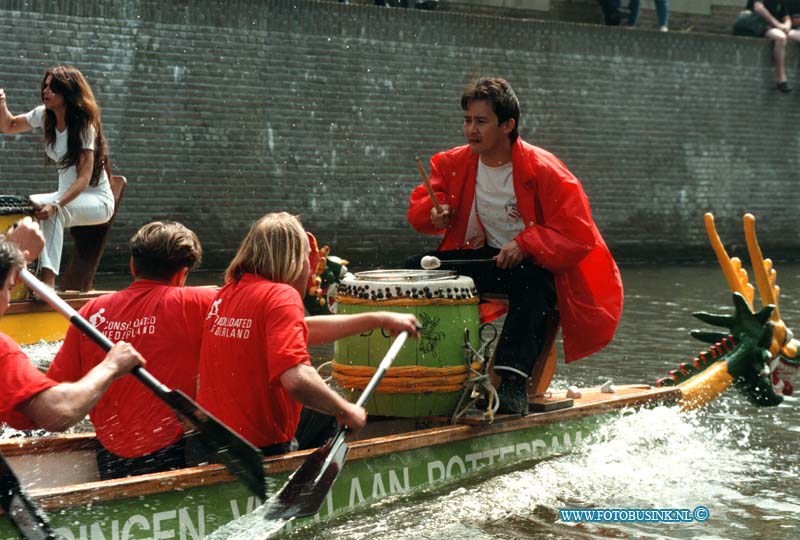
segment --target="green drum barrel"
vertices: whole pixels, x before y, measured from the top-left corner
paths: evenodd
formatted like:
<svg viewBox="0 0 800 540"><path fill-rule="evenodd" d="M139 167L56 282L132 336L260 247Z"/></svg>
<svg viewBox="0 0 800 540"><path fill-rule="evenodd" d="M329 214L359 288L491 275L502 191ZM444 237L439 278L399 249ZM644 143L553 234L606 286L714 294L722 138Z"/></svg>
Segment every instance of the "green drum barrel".
<svg viewBox="0 0 800 540"><path fill-rule="evenodd" d="M463 369L466 365L464 343L466 330L470 344L477 349L479 344L479 330L478 295L472 279L464 276L456 276L454 272L438 270L379 270L348 275L338 285L336 296L336 312L343 314L354 314L381 310L414 314L422 326L419 340L408 340L396 358L389 372L367 405L368 412L373 415L396 417L417 417L451 415L459 400L466 376L465 372L457 389L453 388L452 379L445 383L433 381L444 370ZM347 387L346 381L337 376L336 366L369 366L375 370L391 345L392 337L378 329L367 333L346 338L335 342L334 378L351 402L358 398L360 391ZM406 369L410 369L416 374L408 378Z"/></svg>
<svg viewBox="0 0 800 540"><path fill-rule="evenodd" d="M33 213L33 209L29 199L24 197L9 195L0 195L0 234L4 234L13 224L24 217ZM24 300L27 296L27 288L21 280L19 280L11 294L11 301Z"/></svg>

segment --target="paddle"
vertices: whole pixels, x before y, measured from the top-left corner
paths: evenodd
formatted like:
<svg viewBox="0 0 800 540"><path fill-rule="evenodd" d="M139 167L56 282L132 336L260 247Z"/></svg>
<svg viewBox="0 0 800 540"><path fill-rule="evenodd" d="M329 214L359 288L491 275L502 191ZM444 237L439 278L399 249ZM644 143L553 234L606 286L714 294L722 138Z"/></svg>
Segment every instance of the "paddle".
<svg viewBox="0 0 800 540"><path fill-rule="evenodd" d="M316 514L343 467L349 448L344 439L348 428L342 427L327 443L308 456L304 463L299 467L279 492L265 503L265 519L276 521L287 521L292 519ZM356 405L360 407L364 406L392 363L408 337L408 332L401 332L390 347L373 376L357 400ZM281 526L276 526L273 530L279 530Z"/></svg>
<svg viewBox="0 0 800 540"><path fill-rule="evenodd" d="M263 467L263 456L259 450L210 414L180 390L172 390L165 386L142 367L137 365L131 373L195 430L199 441L210 449L228 469L231 473L238 477L254 494L263 499L266 494L266 480ZM20 275L25 283L50 305L70 320L70 322L105 351L109 351L114 344L53 291L25 269L21 269Z"/></svg>
<svg viewBox="0 0 800 540"><path fill-rule="evenodd" d="M14 526L23 537L29 540L53 540L57 538L54 531L47 518L44 514L29 497L22 488L18 479L1 452L0 455L0 506L8 516Z"/></svg>

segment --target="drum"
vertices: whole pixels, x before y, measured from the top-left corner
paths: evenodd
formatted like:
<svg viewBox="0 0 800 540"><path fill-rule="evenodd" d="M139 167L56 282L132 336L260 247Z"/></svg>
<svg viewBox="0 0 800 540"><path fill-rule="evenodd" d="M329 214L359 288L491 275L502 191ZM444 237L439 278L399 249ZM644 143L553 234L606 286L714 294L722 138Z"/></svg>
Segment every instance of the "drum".
<svg viewBox="0 0 800 540"><path fill-rule="evenodd" d="M338 285L335 298L337 314L354 314L380 310L414 314L422 326L419 340L408 340L367 405L368 412L373 415L397 417L416 417L450 415L459 401L468 374L465 349L465 337L476 350L479 345L478 293L471 278L440 270L379 270L347 275ZM337 341L335 345L333 378L352 402L358 397L390 346L393 338L379 329Z"/></svg>
<svg viewBox="0 0 800 540"><path fill-rule="evenodd" d="M0 195L0 234L4 234L13 224L24 217L33 213L33 208L30 201L27 197L4 195ZM27 288L20 279L11 294L11 300L14 301L24 300L27 296Z"/></svg>

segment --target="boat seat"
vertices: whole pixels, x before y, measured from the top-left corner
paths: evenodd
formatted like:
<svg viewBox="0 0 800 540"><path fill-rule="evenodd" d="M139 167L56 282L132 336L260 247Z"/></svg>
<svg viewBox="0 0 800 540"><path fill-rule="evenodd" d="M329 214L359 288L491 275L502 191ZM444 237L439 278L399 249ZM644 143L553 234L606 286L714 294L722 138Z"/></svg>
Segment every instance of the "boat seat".
<svg viewBox="0 0 800 540"><path fill-rule="evenodd" d="M481 293L480 298L479 309L480 323L483 324L491 322L507 313L509 302L507 295L495 293Z"/></svg>
<svg viewBox="0 0 800 540"><path fill-rule="evenodd" d="M105 223L97 225L71 227L69 230L74 242L73 248L68 262L59 279L59 289L64 290L75 290L83 292L91 290L93 286L93 281L110 231L118 211L126 187L127 181L125 177L115 175L110 177L110 184L115 203L114 212L109 220Z"/></svg>
<svg viewBox="0 0 800 540"><path fill-rule="evenodd" d="M547 325L543 347L530 375L531 383L528 394L532 397L540 396L547 391L554 375L557 358L557 354L555 345L560 323L559 311L555 309L546 315ZM481 303L478 305L481 324L485 324L493 321L507 312L509 303L507 295L494 293L485 293L480 296ZM494 360L494 355L491 360L489 370L490 376L496 388L499 384L499 378L493 370Z"/></svg>

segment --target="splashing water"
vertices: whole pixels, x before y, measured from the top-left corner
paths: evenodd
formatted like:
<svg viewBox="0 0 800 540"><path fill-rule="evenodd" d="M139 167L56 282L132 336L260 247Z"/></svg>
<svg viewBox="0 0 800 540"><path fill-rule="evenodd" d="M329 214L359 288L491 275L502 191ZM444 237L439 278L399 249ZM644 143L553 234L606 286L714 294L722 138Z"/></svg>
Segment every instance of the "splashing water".
<svg viewBox="0 0 800 540"><path fill-rule="evenodd" d="M353 540L392 540L397 539L464 540L567 538L749 538L753 526L773 531L771 538L792 538L788 528L799 526L800 499L782 492L779 486L762 485L764 476L774 477L775 457L767 445L759 447L748 421L724 403L703 411L683 414L674 406L624 412L605 423L588 444L574 453L480 480L414 495L388 499L377 506L287 534L288 538L323 540L345 538ZM559 508L693 509L700 504L709 508L711 517L704 523L567 523L559 520ZM795 483L800 475L798 465L791 465L780 474ZM246 524L240 522L239 537L220 532L213 539L246 538ZM256 520L253 531L264 531L264 525Z"/></svg>
<svg viewBox="0 0 800 540"><path fill-rule="evenodd" d="M290 520L268 520L264 518L264 504L252 512L241 517L225 525L210 535L206 536L206 540L265 540L276 535L289 524Z"/></svg>
<svg viewBox="0 0 800 540"><path fill-rule="evenodd" d="M43 369L47 369L61 346L64 341L47 342L43 340L31 345L22 346L23 351L27 354L33 364L38 368Z"/></svg>

